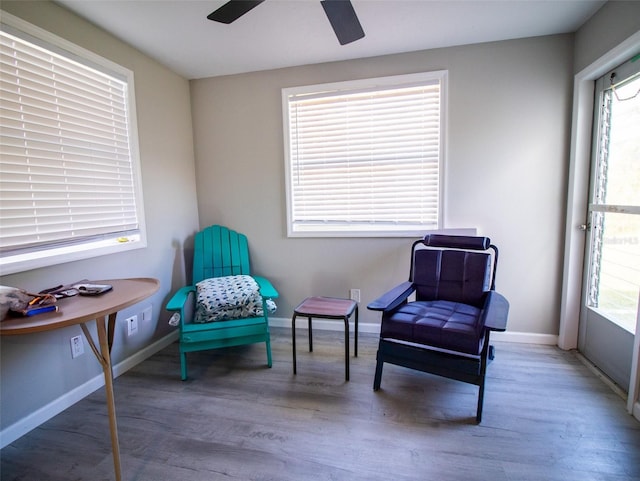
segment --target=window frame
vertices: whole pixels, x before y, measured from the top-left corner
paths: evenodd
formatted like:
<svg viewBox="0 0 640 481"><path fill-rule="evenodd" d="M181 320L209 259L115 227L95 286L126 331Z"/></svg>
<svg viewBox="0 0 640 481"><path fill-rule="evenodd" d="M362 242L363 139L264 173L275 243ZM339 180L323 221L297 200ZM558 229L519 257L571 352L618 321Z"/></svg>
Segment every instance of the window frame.
<svg viewBox="0 0 640 481"><path fill-rule="evenodd" d="M283 122L287 233L287 237L409 237L422 236L426 232L444 231L443 221L445 217L444 213L446 156L447 146L448 70L437 70L428 72L364 79L352 80L286 88L282 88L282 102ZM438 196L437 226L415 224L409 227L386 227L375 224L368 226L349 223L342 227L316 224L302 228L294 222L293 215L292 166L292 153L289 104L291 98L298 95L315 94L326 92L337 95L353 92L390 89L395 87L400 88L413 85L432 83L438 81L439 87L440 101L438 179Z"/></svg>
<svg viewBox="0 0 640 481"><path fill-rule="evenodd" d="M132 71L43 29L3 11L0 28L27 41L116 78L127 83L126 103L129 144L129 152L138 229L133 234L118 238L114 233L102 239L91 239L86 242L51 245L29 251L12 253L0 256L0 274L6 275L59 264L147 247L147 241L138 136L134 76Z"/></svg>

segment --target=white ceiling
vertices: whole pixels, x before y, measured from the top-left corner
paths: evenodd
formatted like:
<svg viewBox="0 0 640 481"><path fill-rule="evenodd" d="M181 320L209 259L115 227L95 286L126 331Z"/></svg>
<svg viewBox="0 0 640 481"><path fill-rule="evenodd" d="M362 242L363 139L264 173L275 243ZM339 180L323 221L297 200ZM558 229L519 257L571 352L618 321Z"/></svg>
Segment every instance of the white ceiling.
<svg viewBox="0 0 640 481"><path fill-rule="evenodd" d="M55 0L60 4L115 35L188 79L192 79L412 51L492 41L574 32L606 2L601 0L352 0L353 5L365 32L365 38L344 46L339 45L319 0L267 0L230 25L210 21L205 17L227 0Z"/></svg>

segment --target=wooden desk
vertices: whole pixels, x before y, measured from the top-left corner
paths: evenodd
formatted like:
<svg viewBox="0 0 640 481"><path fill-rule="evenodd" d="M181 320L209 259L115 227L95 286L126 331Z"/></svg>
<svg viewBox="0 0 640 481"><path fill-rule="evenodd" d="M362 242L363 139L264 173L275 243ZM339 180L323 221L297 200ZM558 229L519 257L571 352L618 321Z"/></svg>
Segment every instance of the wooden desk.
<svg viewBox="0 0 640 481"><path fill-rule="evenodd" d="M134 278L132 279L98 280L90 283L113 285L113 290L97 296L79 296L58 300L59 312L44 313L31 317L10 319L0 322L0 335L20 335L47 331L78 324L80 325L91 348L103 369L116 480L121 481L121 467L113 387L113 378L110 354L113 341L117 311L135 304L154 294L159 288L159 281L152 278ZM98 344L97 346L86 326L87 321L96 320Z"/></svg>

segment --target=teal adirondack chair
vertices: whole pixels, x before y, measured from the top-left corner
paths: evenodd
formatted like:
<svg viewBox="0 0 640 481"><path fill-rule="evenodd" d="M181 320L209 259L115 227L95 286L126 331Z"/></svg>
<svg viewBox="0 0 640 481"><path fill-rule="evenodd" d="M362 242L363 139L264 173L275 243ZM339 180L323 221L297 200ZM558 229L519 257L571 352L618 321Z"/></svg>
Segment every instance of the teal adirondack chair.
<svg viewBox="0 0 640 481"><path fill-rule="evenodd" d="M278 298L278 292L267 279L251 275L247 237L223 226L214 225L204 229L196 234L194 244L193 274L192 285L183 287L177 291L167 304L166 309L180 313L180 335L179 339L182 381L187 379L187 370L186 353L262 342L266 343L268 368L272 366L267 300ZM199 323L193 321L197 310L196 301L196 284L203 280L241 275L250 276L257 282L262 300L262 312L247 317ZM216 279L212 282L224 282L226 279Z"/></svg>

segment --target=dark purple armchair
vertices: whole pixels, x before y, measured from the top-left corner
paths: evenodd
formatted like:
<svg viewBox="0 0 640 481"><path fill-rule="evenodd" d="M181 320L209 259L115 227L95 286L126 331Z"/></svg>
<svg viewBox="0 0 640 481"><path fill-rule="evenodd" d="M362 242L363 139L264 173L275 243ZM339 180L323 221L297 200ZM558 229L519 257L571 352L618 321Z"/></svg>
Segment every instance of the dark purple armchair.
<svg viewBox="0 0 640 481"><path fill-rule="evenodd" d="M493 359L494 350L489 341L490 331L506 331L509 302L495 290L495 277L499 250L486 237L428 235L412 245L409 281L399 285L366 306L372 310L383 311L373 390L380 388L383 365L385 362L473 384L479 386L476 420L480 424L482 417L485 377L488 360ZM415 301L407 299L415 292Z"/></svg>

